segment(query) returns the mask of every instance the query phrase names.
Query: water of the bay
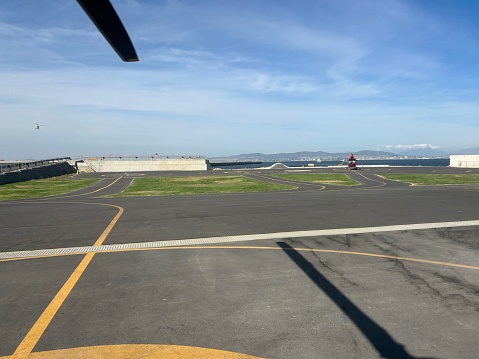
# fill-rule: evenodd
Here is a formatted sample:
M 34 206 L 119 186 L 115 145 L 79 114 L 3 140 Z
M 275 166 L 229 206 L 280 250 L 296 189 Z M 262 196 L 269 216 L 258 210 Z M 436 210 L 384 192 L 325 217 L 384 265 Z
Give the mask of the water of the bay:
M 449 166 L 450 162 L 449 158 L 441 158 L 437 159 L 402 159 L 368 160 L 357 160 L 357 166 L 367 165 L 410 166 L 425 166 L 430 167 L 443 166 Z M 313 161 L 281 161 L 281 163 L 289 167 L 307 167 L 314 163 L 314 167 L 322 167 L 344 165 L 348 163 L 337 160 L 335 161 L 323 161 L 319 162 Z M 243 169 L 262 168 L 271 166 L 279 162 L 262 162 L 260 163 L 243 164 L 239 165 L 235 164 L 224 164 L 217 166 L 213 163 L 211 168 L 224 169 Z

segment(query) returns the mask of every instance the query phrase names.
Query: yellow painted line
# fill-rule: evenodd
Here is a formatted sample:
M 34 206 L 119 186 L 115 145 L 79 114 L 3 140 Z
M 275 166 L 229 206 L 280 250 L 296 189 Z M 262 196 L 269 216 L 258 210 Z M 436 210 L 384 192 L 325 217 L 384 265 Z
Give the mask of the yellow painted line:
M 387 255 L 359 252 L 336 250 L 315 249 L 307 248 L 296 248 L 288 249 L 277 247 L 244 246 L 194 246 L 190 247 L 170 247 L 146 249 L 132 249 L 135 250 L 167 250 L 190 249 L 251 249 L 274 250 L 282 250 L 307 251 L 324 253 L 341 254 L 363 256 L 387 259 L 401 260 L 422 263 L 468 269 L 479 270 L 479 266 L 466 265 L 447 262 L 436 261 L 423 259 L 406 257 Z
M 265 175 L 255 174 L 249 174 L 249 173 L 244 176 L 254 179 L 264 179 L 272 181 L 283 182 L 287 183 L 287 184 L 292 186 L 298 184 L 291 181 L 290 181 L 273 177 Z M 288 190 L 283 190 L 286 191 L 293 191 L 298 189 L 297 185 L 296 187 L 293 188 Z
M 173 246 L 169 247 L 160 247 L 138 248 L 127 248 L 121 249 L 103 250 L 100 252 L 96 252 L 96 254 L 123 253 L 127 252 L 146 251 L 175 250 L 202 249 L 240 249 L 283 250 L 308 251 L 322 253 L 338 254 L 362 256 L 406 261 L 459 268 L 466 269 L 479 270 L 479 266 L 469 265 L 447 262 L 437 261 L 425 259 L 397 256 L 379 254 L 363 252 L 359 252 L 336 250 L 302 248 L 286 249 L 277 247 L 257 246 Z M 25 260 L 39 258 L 47 258 L 67 256 L 80 255 L 86 254 L 83 252 L 78 252 L 76 253 L 55 254 L 49 255 L 45 255 L 33 257 L 13 258 L 0 260 L 1 262 Z
M 12 201 L 12 203 L 18 204 L 27 203 L 41 203 L 54 199 L 59 199 L 77 197 L 86 196 L 97 192 L 102 191 L 106 188 L 112 186 L 124 176 L 122 175 L 115 180 L 111 183 L 103 187 L 87 193 L 78 194 L 66 195 L 67 196 L 61 195 L 41 198 L 32 198 L 20 199 Z M 103 181 L 106 179 L 102 178 L 101 180 Z M 57 203 L 59 202 L 54 202 Z
M 13 359 L 28 358 L 33 349 L 62 304 L 90 262 L 94 255 L 94 253 L 88 253 L 70 277 L 47 307 L 27 334 L 11 357 Z
M 103 187 L 93 191 L 87 193 L 74 195 L 67 196 L 63 196 L 62 198 L 69 197 L 74 197 L 90 195 L 91 194 L 96 193 L 105 189 L 111 186 L 121 179 L 124 176 L 122 175 L 115 180 L 109 184 Z
M 382 181 L 377 180 L 369 178 L 364 175 L 360 173 L 355 173 L 358 175 L 370 181 L 376 182 L 381 184 L 375 186 L 369 187 L 367 188 L 376 188 L 381 187 L 387 185 L 387 183 Z
M 91 261 L 95 253 L 87 253 L 83 259 L 72 274 L 41 315 L 27 334 L 11 357 L 13 359 L 28 358 L 38 341 L 41 337 L 55 315 Z M 119 211 L 106 228 L 95 243 L 94 246 L 98 246 L 102 244 L 124 211 L 123 207 L 113 206 L 119 209 Z
M 244 354 L 221 350 L 189 346 L 171 345 L 143 344 L 126 344 L 122 345 L 113 345 L 97 346 L 74 348 L 31 353 L 28 357 L 30 359 L 62 359 L 69 358 L 122 359 L 136 358 L 149 359 L 167 358 L 168 359 L 183 359 L 187 358 L 202 359 L 261 359 L 261 358 Z M 10 357 L 0 357 L 0 359 L 6 359 Z
M 303 181 L 296 181 L 294 180 L 277 177 L 270 175 L 263 175 L 253 174 L 255 175 L 251 175 L 251 177 L 257 177 L 275 181 L 282 182 L 283 182 L 290 185 L 295 185 L 302 184 L 311 186 L 315 187 L 319 187 L 314 191 L 323 190 L 327 187 L 318 183 L 315 183 Z M 298 190 L 299 187 L 294 188 Z
M 333 253 L 341 254 L 354 255 L 373 257 L 388 259 L 409 261 L 414 262 L 430 264 L 445 266 L 453 267 L 467 269 L 479 270 L 479 266 L 466 265 L 454 263 L 437 261 L 416 258 L 397 256 L 386 255 L 369 253 L 361 252 L 357 252 L 334 250 L 326 250 L 308 249 L 314 252 Z M 307 248 L 301 248 L 300 251 L 307 251 Z
M 97 203 L 95 204 L 99 205 L 103 205 L 116 207 L 119 211 L 100 236 L 94 244 L 93 246 L 101 246 L 121 216 L 123 214 L 124 210 L 122 207 L 114 205 Z

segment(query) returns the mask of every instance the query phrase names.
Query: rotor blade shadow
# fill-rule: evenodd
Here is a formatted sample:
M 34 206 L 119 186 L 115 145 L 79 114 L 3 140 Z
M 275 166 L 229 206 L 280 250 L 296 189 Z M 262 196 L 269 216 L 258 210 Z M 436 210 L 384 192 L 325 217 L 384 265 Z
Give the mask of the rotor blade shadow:
M 412 356 L 406 351 L 404 346 L 396 341 L 388 332 L 369 317 L 324 276 L 307 260 L 291 246 L 283 242 L 276 242 L 284 251 L 312 281 L 325 293 L 358 328 L 383 358 L 394 359 L 417 359 L 417 357 Z

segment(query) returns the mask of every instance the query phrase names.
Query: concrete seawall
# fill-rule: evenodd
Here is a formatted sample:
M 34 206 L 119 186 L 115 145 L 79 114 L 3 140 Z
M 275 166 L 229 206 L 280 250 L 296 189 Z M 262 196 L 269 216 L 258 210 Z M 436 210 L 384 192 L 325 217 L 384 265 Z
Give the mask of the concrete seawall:
M 21 170 L 4 173 L 0 175 L 0 185 L 3 184 L 13 183 L 37 179 L 55 177 L 75 173 L 75 169 L 68 162 L 59 163 Z
M 479 155 L 451 155 L 450 158 L 450 167 L 475 168 L 479 168 Z
M 84 160 L 84 164 L 77 163 L 78 171 L 81 172 L 130 172 L 163 171 L 194 171 L 211 170 L 210 162 L 206 159 L 194 159 L 186 158 L 184 159 L 153 159 L 147 160 L 113 159 L 92 159 Z

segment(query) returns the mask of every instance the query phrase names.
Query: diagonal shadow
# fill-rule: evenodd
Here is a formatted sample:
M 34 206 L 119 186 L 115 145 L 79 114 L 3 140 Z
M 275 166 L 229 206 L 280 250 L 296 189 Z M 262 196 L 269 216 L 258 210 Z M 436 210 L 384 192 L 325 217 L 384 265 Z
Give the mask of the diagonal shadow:
M 342 311 L 357 327 L 374 347 L 383 358 L 394 359 L 419 359 L 408 353 L 403 345 L 394 340 L 389 333 L 369 317 L 325 277 L 307 260 L 291 246 L 283 242 L 276 242 L 284 251 L 298 266 Z

